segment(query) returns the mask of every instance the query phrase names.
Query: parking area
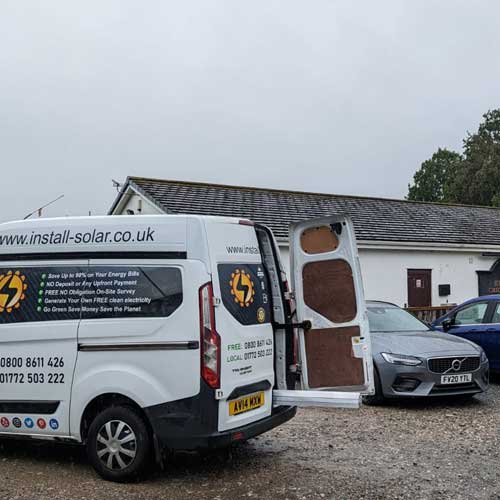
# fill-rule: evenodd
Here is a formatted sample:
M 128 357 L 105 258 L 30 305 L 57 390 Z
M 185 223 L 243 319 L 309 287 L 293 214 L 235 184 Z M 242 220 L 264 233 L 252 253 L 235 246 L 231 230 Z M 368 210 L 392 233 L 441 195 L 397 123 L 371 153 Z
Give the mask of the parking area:
M 239 498 L 286 499 L 341 498 L 371 499 L 394 498 L 465 498 L 500 498 L 500 486 L 497 481 L 498 465 L 500 461 L 499 419 L 500 415 L 500 385 L 496 380 L 487 395 L 478 396 L 471 400 L 412 401 L 380 407 L 364 407 L 360 410 L 303 409 L 292 421 L 273 431 L 227 452 L 204 454 L 177 454 L 169 460 L 165 471 L 159 471 L 144 483 L 127 485 L 109 483 L 98 478 L 87 463 L 83 450 L 72 446 L 14 441 L 3 442 L 0 451 L 0 498 L 19 499 L 187 499 L 202 498 L 220 500 Z

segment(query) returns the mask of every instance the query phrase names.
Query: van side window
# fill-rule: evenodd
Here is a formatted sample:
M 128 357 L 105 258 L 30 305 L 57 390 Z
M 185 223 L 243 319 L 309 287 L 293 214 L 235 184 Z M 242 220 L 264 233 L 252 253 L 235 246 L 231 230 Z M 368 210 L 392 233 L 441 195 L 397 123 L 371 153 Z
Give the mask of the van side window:
M 267 278 L 262 265 L 258 264 L 236 264 L 219 264 L 218 269 L 222 300 L 225 307 L 237 321 L 244 325 L 250 325 L 266 323 L 270 322 L 271 318 L 270 295 L 269 297 Z
M 170 267 L 104 266 L 97 265 L 89 267 L 67 266 L 43 266 L 0 269 L 0 324 L 27 322 L 130 317 L 165 317 L 171 315 L 183 302 L 181 269 Z
M 180 268 L 166 267 L 91 266 L 87 274 L 86 285 L 81 299 L 82 303 L 82 319 L 97 319 L 131 317 L 168 317 L 181 305 L 183 297 L 182 290 L 182 278 Z

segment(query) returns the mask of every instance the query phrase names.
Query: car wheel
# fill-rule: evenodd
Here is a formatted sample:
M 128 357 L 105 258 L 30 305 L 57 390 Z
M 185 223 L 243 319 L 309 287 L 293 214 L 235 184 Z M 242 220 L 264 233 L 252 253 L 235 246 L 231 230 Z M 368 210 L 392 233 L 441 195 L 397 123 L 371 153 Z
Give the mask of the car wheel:
M 374 379 L 375 393 L 372 395 L 367 396 L 363 396 L 363 403 L 366 405 L 374 406 L 382 404 L 384 402 L 384 398 L 381 384 L 380 379 L 377 368 L 375 366 L 373 371 L 374 375 Z
M 100 476 L 107 480 L 118 482 L 126 482 L 137 481 L 143 478 L 149 467 L 152 455 L 152 440 L 147 426 L 142 416 L 134 408 L 123 406 L 115 406 L 106 409 L 97 415 L 90 426 L 87 438 L 87 455 L 93 467 Z

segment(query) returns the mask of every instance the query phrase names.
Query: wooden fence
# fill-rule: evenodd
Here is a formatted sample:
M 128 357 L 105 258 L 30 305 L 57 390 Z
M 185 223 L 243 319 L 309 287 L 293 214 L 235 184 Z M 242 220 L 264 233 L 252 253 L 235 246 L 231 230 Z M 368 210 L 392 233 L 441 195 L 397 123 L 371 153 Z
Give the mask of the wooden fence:
M 435 320 L 444 315 L 453 308 L 454 308 L 456 304 L 451 304 L 447 305 L 430 307 L 409 307 L 405 309 L 419 319 L 425 322 L 430 323 L 434 322 Z

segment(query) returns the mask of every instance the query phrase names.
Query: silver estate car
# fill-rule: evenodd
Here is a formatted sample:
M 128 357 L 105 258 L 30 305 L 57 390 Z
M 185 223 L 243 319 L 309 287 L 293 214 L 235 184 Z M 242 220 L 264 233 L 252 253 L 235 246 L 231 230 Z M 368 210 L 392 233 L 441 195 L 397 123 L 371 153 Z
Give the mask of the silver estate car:
M 472 342 L 455 336 L 432 330 L 425 324 L 406 311 L 392 304 L 384 302 L 368 301 L 367 306 L 372 345 L 376 394 L 364 398 L 365 404 L 379 404 L 386 398 L 439 396 L 450 395 L 472 395 L 485 391 L 489 382 L 489 365 L 488 360 L 482 348 Z

